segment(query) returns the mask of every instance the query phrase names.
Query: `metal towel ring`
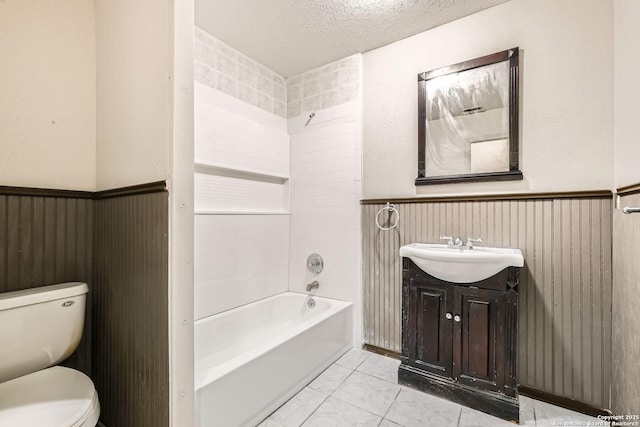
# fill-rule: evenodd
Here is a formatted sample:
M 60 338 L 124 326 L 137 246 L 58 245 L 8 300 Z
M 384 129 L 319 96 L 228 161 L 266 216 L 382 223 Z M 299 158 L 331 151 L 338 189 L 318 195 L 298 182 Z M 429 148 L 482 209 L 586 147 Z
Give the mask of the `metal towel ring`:
M 387 202 L 386 206 L 380 209 L 377 213 L 375 219 L 376 226 L 381 230 L 386 231 L 396 228 L 399 222 L 399 213 L 393 204 Z M 396 219 L 394 223 L 394 224 L 389 227 L 384 227 L 380 225 L 379 220 L 380 214 L 384 211 L 389 211 L 391 216 L 394 211 L 396 215 Z

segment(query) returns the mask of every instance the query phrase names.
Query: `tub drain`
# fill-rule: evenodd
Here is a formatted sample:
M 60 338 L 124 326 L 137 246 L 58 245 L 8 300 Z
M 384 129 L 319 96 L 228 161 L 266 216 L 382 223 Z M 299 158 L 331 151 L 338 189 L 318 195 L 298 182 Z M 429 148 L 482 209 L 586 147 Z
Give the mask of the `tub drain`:
M 310 298 L 307 302 L 308 307 L 310 308 L 314 308 L 316 304 L 314 299 Z

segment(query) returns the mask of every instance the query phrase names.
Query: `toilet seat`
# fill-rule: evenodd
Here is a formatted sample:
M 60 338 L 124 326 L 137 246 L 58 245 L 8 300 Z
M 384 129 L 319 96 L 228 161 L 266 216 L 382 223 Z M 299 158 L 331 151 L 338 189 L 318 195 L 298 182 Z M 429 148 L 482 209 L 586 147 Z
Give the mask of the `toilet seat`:
M 94 427 L 98 421 L 100 409 L 98 397 L 92 382 L 86 375 L 73 369 L 59 366 L 55 366 L 8 381 L 0 384 L 0 426 L 25 427 L 39 426 L 44 427 Z

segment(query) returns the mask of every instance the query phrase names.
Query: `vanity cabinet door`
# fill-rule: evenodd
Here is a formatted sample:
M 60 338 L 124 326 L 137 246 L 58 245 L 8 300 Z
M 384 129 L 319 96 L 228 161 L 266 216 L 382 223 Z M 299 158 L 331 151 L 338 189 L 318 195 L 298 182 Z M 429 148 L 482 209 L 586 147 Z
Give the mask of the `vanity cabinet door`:
M 454 293 L 454 309 L 453 346 L 454 364 L 453 371 L 454 377 L 459 383 L 486 390 L 500 392 L 504 390 L 505 380 L 505 316 L 506 298 L 504 292 L 460 286 L 456 286 Z
M 416 331 L 411 336 L 408 348 L 409 364 L 422 370 L 452 379 L 452 345 L 453 287 L 431 283 L 415 278 L 410 287 L 410 298 L 412 302 L 409 306 L 412 313 L 409 313 L 409 321 L 413 320 L 414 324 L 410 326 L 410 330 Z

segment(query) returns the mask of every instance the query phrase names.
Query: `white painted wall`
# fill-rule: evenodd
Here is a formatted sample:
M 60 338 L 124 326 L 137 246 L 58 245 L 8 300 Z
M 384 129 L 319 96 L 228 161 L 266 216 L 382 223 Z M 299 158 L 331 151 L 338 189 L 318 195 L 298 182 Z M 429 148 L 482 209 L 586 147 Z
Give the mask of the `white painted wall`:
M 354 100 L 324 109 L 308 110 L 302 115 L 289 119 L 289 132 L 291 136 L 291 218 L 289 264 L 289 290 L 306 294 L 306 285 L 316 279 L 321 285 L 313 294 L 348 301 L 354 303 L 354 344 L 359 346 L 362 342 L 361 295 L 361 234 L 360 205 L 362 177 L 362 121 L 361 72 L 362 66 L 361 55 L 349 57 L 357 76 L 349 83 L 356 85 L 356 96 Z M 306 258 L 313 253 L 319 253 L 324 258 L 324 270 L 319 274 L 310 273 L 306 265 Z M 313 119 L 308 121 L 308 112 L 315 112 Z
M 97 85 L 96 170 L 96 189 L 101 190 L 168 179 L 170 172 L 170 161 L 172 122 L 171 98 L 174 84 L 170 80 L 173 63 L 173 12 L 170 1 L 139 0 L 96 0 L 96 81 Z
M 289 227 L 289 138 L 286 119 L 207 85 L 195 81 L 195 151 L 196 171 L 194 175 L 195 231 L 195 279 L 195 320 L 199 319 L 286 291 L 288 283 Z
M 637 22 L 640 17 L 640 2 L 631 0 L 614 0 L 614 122 L 615 144 L 614 184 L 616 188 L 640 183 L 640 167 L 638 163 L 640 156 L 640 128 L 638 124 L 638 97 L 640 93 L 640 79 L 637 71 L 640 67 L 640 52 L 636 43 L 640 38 L 640 27 Z
M 513 0 L 406 39 L 364 54 L 364 197 L 408 196 L 435 194 L 457 194 L 608 189 L 613 175 L 613 137 L 612 8 L 610 2 L 585 2 L 578 0 Z M 521 167 L 525 181 L 426 186 L 415 187 L 414 180 L 417 175 L 417 74 L 426 71 L 516 46 L 521 47 Z M 620 145 L 620 154 L 630 152 L 628 145 Z M 629 38 L 626 49 L 634 49 L 634 38 Z M 631 67 L 623 73 L 634 73 Z
M 93 2 L 82 0 L 59 1 L 55 0 L 7 0 L 0 3 L 0 90 L 0 185 L 82 190 L 93 190 L 95 181 L 95 89 L 95 23 Z

